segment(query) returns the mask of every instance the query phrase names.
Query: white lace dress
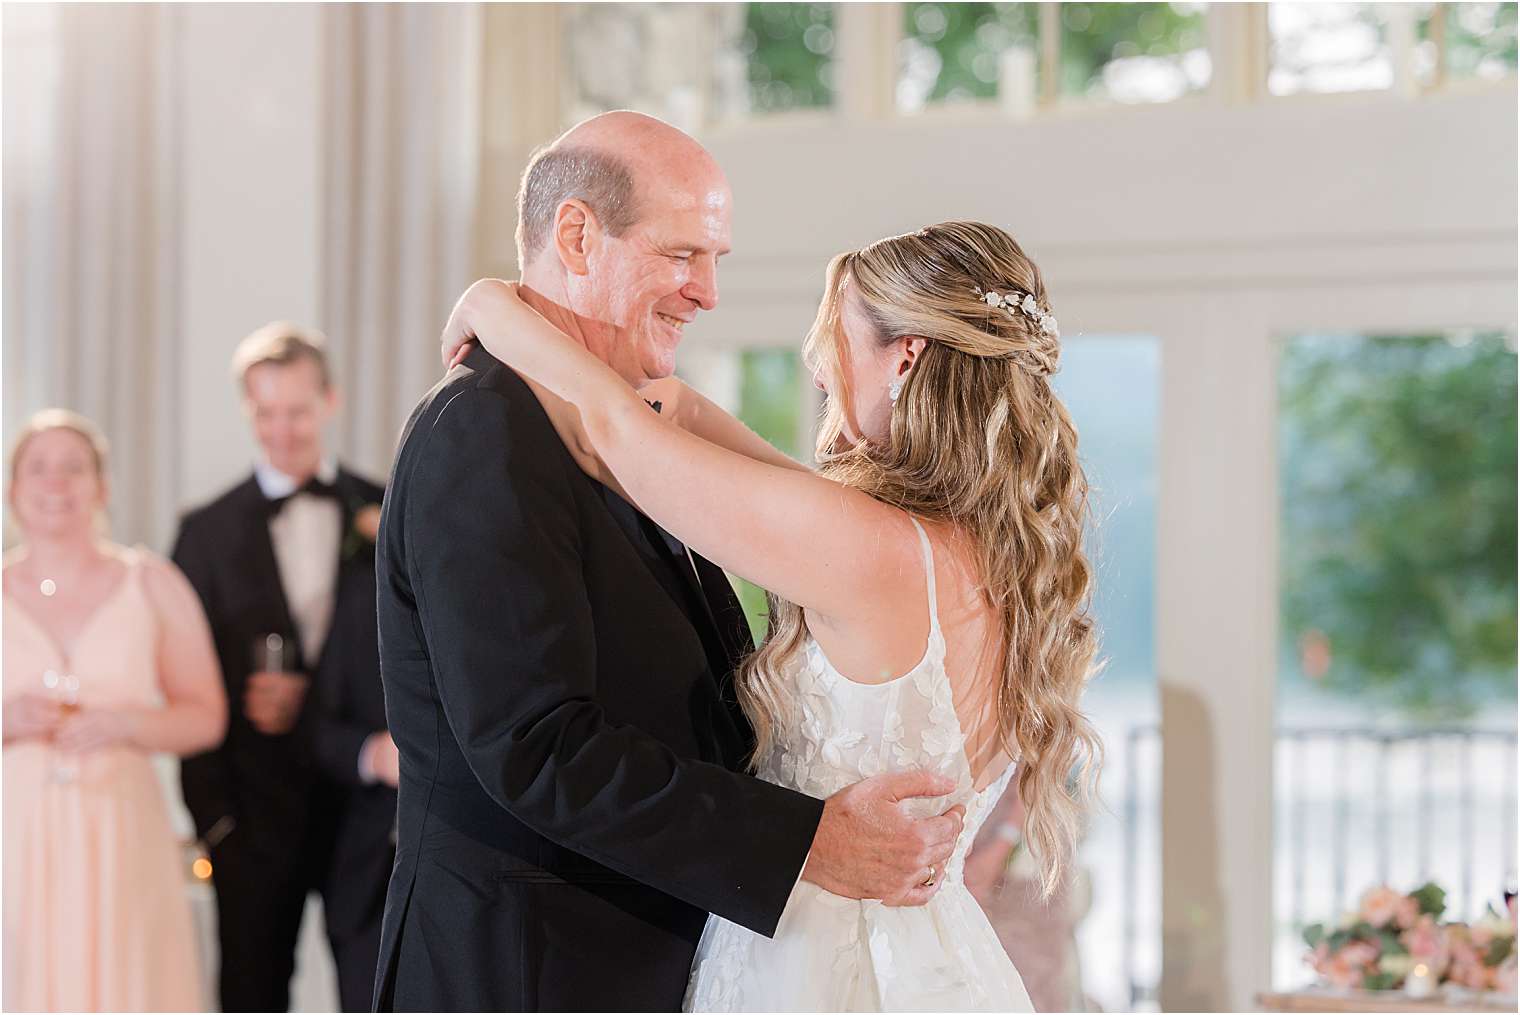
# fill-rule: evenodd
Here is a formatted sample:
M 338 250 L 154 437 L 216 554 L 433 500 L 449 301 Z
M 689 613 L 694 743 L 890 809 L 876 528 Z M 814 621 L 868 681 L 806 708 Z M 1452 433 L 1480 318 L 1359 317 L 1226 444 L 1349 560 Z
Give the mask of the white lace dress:
M 923 907 L 888 907 L 877 901 L 851 901 L 801 881 L 792 894 L 772 939 L 713 915 L 700 940 L 684 1006 L 686 1011 L 769 1011 L 1034 1010 L 1019 975 L 963 880 L 964 857 L 990 807 L 1001 797 L 1015 765 L 977 793 L 945 667 L 945 644 L 937 616 L 932 547 L 915 519 L 924 552 L 931 624 L 924 657 L 909 673 L 883 684 L 866 685 L 841 676 L 811 637 L 790 677 L 802 720 L 797 728 L 778 731 L 777 744 L 763 761 L 760 777 L 822 799 L 861 779 L 886 772 L 926 768 L 958 780 L 951 795 L 906 804 L 916 814 L 939 813 L 958 802 L 967 806 L 964 829 L 941 879 L 942 889 Z

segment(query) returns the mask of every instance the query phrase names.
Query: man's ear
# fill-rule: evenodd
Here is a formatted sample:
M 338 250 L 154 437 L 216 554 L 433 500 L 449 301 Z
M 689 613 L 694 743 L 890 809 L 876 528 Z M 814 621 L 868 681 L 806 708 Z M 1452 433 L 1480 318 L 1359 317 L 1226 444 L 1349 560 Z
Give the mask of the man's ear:
M 599 225 L 592 210 L 582 201 L 572 198 L 561 203 L 556 210 L 552 235 L 558 259 L 571 274 L 583 276 L 589 273 L 589 257 L 600 237 Z

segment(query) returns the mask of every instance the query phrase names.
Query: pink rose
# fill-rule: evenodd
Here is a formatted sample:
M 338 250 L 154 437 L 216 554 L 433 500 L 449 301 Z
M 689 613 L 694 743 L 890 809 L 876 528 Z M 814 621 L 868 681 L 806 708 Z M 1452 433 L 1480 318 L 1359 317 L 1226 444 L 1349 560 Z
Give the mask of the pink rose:
M 1411 928 L 1405 931 L 1401 936 L 1402 943 L 1412 956 L 1434 966 L 1439 965 L 1445 956 L 1445 936 L 1431 915 L 1426 914 L 1419 917 Z
M 1408 896 L 1402 896 L 1395 907 L 1394 921 L 1400 929 L 1412 927 L 1417 921 L 1421 915 L 1417 900 Z
M 1399 910 L 1399 905 L 1406 897 L 1383 884 L 1368 890 L 1362 897 L 1359 914 L 1366 922 L 1377 928 L 1382 928 L 1395 918 Z
M 1377 963 L 1380 956 L 1380 948 L 1372 943 L 1364 941 L 1352 941 L 1343 948 L 1340 954 L 1343 959 L 1350 964 L 1362 967 L 1369 967 Z
M 1363 966 L 1353 964 L 1347 961 L 1343 955 L 1337 955 L 1330 962 L 1324 974 L 1329 983 L 1335 986 L 1345 988 L 1355 988 L 1360 986 L 1363 980 L 1364 970 Z

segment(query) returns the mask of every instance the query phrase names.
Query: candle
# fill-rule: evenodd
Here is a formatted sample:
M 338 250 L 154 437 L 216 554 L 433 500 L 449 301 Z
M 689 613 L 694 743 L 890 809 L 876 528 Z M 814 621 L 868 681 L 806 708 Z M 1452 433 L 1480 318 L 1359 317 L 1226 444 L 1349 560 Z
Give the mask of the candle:
M 1436 989 L 1436 980 L 1429 966 L 1424 963 L 1417 963 L 1406 978 L 1404 990 L 1410 998 L 1420 999 L 1427 998 L 1433 995 Z

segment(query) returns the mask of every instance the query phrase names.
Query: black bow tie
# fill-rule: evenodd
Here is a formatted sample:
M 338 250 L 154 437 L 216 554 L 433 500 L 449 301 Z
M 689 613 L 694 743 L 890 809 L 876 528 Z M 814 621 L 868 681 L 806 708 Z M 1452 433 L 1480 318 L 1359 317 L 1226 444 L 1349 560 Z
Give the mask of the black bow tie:
M 271 518 L 279 514 L 294 497 L 304 494 L 333 500 L 341 505 L 342 499 L 337 486 L 314 476 L 290 494 L 277 498 L 266 499 L 266 513 Z

